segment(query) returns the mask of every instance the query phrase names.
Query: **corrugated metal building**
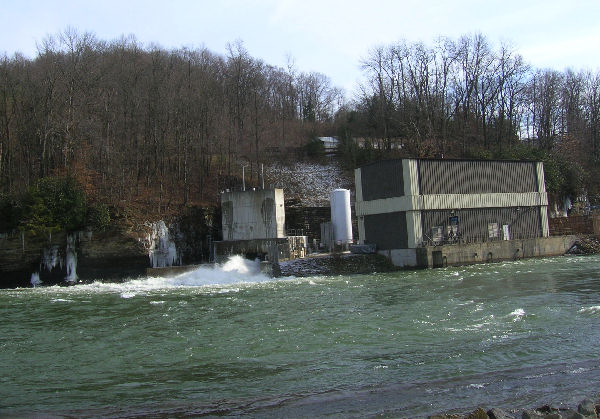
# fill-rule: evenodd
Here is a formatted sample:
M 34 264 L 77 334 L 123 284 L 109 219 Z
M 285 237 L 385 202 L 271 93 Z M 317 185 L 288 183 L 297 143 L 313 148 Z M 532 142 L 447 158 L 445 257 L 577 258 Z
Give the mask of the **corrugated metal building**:
M 544 178 L 543 163 L 527 161 L 490 161 L 404 159 L 377 162 L 355 170 L 356 194 L 356 213 L 358 218 L 359 238 L 360 243 L 375 243 L 379 252 L 384 251 L 397 266 L 418 266 L 415 249 L 428 246 L 548 237 L 547 200 Z

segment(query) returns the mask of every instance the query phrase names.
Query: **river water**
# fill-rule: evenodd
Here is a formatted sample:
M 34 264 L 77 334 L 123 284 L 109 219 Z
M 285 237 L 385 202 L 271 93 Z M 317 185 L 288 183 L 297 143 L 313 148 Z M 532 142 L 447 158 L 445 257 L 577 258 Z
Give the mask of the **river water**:
M 249 265 L 237 258 L 221 269 L 204 268 L 172 279 L 146 278 L 119 284 L 98 283 L 77 286 L 0 290 L 0 416 L 17 416 L 160 417 L 212 415 L 267 417 L 362 416 L 418 417 L 441 412 L 463 412 L 482 407 L 526 408 L 551 403 L 573 406 L 585 396 L 596 397 L 600 373 L 600 256 L 536 259 L 466 267 L 362 275 L 272 279 L 253 273 Z

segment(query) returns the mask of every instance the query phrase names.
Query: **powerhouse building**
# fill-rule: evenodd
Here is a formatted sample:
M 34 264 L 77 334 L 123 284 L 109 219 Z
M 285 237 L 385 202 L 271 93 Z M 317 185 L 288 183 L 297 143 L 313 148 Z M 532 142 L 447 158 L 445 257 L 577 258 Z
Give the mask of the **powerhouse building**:
M 401 266 L 432 266 L 431 255 L 446 258 L 440 250 L 427 253 L 423 249 L 441 246 L 458 245 L 480 244 L 479 249 L 472 246 L 458 255 L 456 248 L 446 252 L 458 262 L 464 263 L 485 261 L 484 257 L 493 258 L 493 252 L 522 252 L 527 249 L 492 246 L 494 242 L 534 239 L 549 236 L 547 212 L 548 199 L 545 187 L 543 163 L 530 161 L 486 161 L 464 160 L 398 159 L 378 162 L 355 169 L 356 195 L 356 213 L 358 218 L 359 240 L 361 244 L 375 244 L 378 252 L 389 256 L 394 264 Z M 431 259 L 423 261 L 422 257 Z

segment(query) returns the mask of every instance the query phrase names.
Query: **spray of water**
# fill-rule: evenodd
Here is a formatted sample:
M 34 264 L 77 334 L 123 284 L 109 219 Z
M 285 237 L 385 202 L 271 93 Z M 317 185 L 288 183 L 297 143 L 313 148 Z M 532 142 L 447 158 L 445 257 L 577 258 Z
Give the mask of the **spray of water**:
M 251 261 L 246 259 L 239 255 L 236 255 L 229 258 L 226 263 L 222 265 L 221 269 L 223 272 L 227 272 L 244 275 L 248 275 L 255 276 L 260 274 L 260 265 L 258 261 Z
M 182 287 L 212 287 L 227 286 L 237 284 L 248 284 L 274 280 L 272 278 L 260 273 L 260 266 L 259 262 L 245 259 L 240 256 L 232 256 L 222 265 L 201 267 L 195 270 L 171 277 L 150 277 L 132 280 L 122 283 L 109 283 L 95 282 L 91 284 L 77 286 L 78 289 L 91 291 L 118 292 L 125 298 L 131 298 L 139 292 Z

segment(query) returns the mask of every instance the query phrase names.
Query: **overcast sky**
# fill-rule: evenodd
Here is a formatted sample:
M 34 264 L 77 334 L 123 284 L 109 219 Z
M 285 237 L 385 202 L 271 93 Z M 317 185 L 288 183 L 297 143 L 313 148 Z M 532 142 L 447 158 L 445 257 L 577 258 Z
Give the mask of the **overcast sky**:
M 55 34 L 70 26 L 81 32 L 92 32 L 101 40 L 112 40 L 124 35 L 134 34 L 145 46 L 154 43 L 168 49 L 183 47 L 205 47 L 216 53 L 225 54 L 227 44 L 241 39 L 251 56 L 276 66 L 285 66 L 291 56 L 299 72 L 317 71 L 330 77 L 334 85 L 353 91 L 361 77 L 360 61 L 373 46 L 390 44 L 402 39 L 430 43 L 440 35 L 456 39 L 462 35 L 481 32 L 494 46 L 504 41 L 510 41 L 527 62 L 538 68 L 600 70 L 600 0 L 448 0 L 247 0 L 0 0 L 0 54 L 20 52 L 31 58 L 36 56 L 36 43 L 42 41 L 46 35 Z

